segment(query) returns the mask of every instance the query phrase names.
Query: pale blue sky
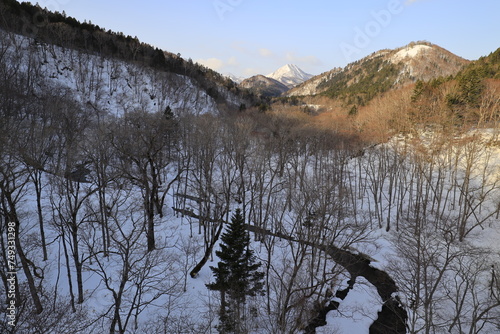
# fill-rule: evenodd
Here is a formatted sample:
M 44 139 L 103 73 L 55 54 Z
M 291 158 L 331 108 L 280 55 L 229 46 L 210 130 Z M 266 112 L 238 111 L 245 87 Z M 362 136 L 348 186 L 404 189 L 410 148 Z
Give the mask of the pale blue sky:
M 142 41 L 206 65 L 220 72 L 246 77 L 256 74 L 267 74 L 288 63 L 294 63 L 310 74 L 318 74 L 336 67 L 342 67 L 351 62 L 383 48 L 396 48 L 418 40 L 425 40 L 439 45 L 458 55 L 471 60 L 490 53 L 500 47 L 500 0 L 356 0 L 352 1 L 320 0 L 299 1 L 293 0 L 147 0 L 140 1 L 112 0 L 38 0 L 40 5 L 51 10 L 63 11 L 81 21 L 86 20 L 107 29 L 137 37 Z

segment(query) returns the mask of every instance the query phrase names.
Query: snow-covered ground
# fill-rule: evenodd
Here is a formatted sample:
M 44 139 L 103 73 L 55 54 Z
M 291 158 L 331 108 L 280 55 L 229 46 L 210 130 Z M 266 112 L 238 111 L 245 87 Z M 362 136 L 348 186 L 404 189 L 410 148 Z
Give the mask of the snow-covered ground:
M 354 286 L 353 291 L 352 289 L 344 300 L 338 300 L 340 305 L 338 310 L 329 312 L 326 320 L 328 324 L 322 327 L 317 328 L 316 334 L 319 334 L 368 333 L 368 329 L 373 322 L 377 319 L 382 303 L 379 295 L 374 287 L 362 277 L 358 277 Z
M 253 235 L 251 246 L 266 272 L 266 294 L 249 300 L 248 329 L 251 333 L 298 333 L 311 321 L 311 311 L 331 301 L 336 291 L 344 288 L 348 273 L 322 252 L 304 241 L 346 249 L 372 259 L 371 265 L 388 273 L 400 289 L 398 294 L 407 310 L 409 330 L 420 333 L 428 325 L 434 333 L 495 333 L 500 319 L 499 269 L 500 145 L 497 129 L 473 131 L 455 136 L 435 131 L 423 131 L 417 135 L 395 137 L 388 143 L 369 148 L 357 157 L 340 150 L 320 149 L 291 140 L 270 143 L 260 138 L 239 136 L 249 128 L 244 121 L 229 125 L 191 121 L 177 157 L 179 161 L 162 170 L 161 192 L 176 177 L 166 195 L 162 218 L 158 213 L 154 218 L 157 249 L 147 253 L 145 233 L 145 189 L 119 174 L 105 188 L 105 212 L 100 212 L 104 190 L 98 186 L 94 170 L 90 182 L 80 184 L 59 175 L 43 173 L 42 208 L 49 254 L 47 262 L 42 260 L 35 193 L 29 174 L 19 174 L 25 183 L 14 191 L 19 198 L 18 215 L 22 219 L 20 237 L 30 259 L 44 275 L 36 280 L 44 287 L 44 298 L 60 312 L 70 309 L 69 293 L 76 293 L 76 272 L 71 254 L 76 245 L 83 268 L 83 303 L 75 307 L 82 312 L 79 322 L 92 325 L 86 333 L 109 332 L 119 294 L 122 298 L 119 312 L 121 321 L 127 320 L 127 332 L 162 333 L 216 333 L 219 296 L 204 286 L 214 279 L 209 267 L 217 264 L 215 253 L 194 279 L 189 273 L 200 260 L 218 225 L 209 221 L 181 215 L 172 208 L 229 220 L 231 210 L 244 205 L 248 223 L 288 237 Z M 169 105 L 176 113 L 189 108 L 195 114 L 215 112 L 214 102 L 183 76 L 157 73 L 132 65 L 14 38 L 11 47 L 21 49 L 32 48 L 31 61 L 39 65 L 38 78 L 49 86 L 40 88 L 66 91 L 81 104 L 90 104 L 100 111 L 116 115 L 138 108 L 163 110 Z M 376 289 L 360 276 L 339 309 L 328 314 L 326 324 L 317 333 L 367 333 L 382 305 Z M 50 316 L 25 315 L 25 328 Z M 7 52 L 5 58 L 27 57 L 24 53 Z M 76 239 L 70 237 L 76 223 L 78 230 Z M 70 311 L 57 323 L 64 326 Z M 59 304 L 51 299 L 57 291 Z M 27 281 L 20 269 L 20 282 Z M 77 224 L 72 215 L 76 207 Z M 27 297 L 26 284 L 21 284 Z
M 343 239 L 356 234 L 364 237 L 349 244 L 349 250 L 355 253 L 360 252 L 372 258 L 372 266 L 388 272 L 401 288 L 400 295 L 406 306 L 410 307 L 416 287 L 412 287 L 411 270 L 415 269 L 402 251 L 420 250 L 402 247 L 400 243 L 409 228 L 414 228 L 414 219 L 401 218 L 396 226 L 397 205 L 389 205 L 387 198 L 391 184 L 389 167 L 396 163 L 407 174 L 396 174 L 403 178 L 392 183 L 394 191 L 406 186 L 402 180 L 418 178 L 415 168 L 423 168 L 422 161 L 413 159 L 435 152 L 435 162 L 442 161 L 441 169 L 429 170 L 425 168 L 419 172 L 432 172 L 431 178 L 437 177 L 444 178 L 443 186 L 450 196 L 459 196 L 455 189 L 464 180 L 467 156 L 460 147 L 469 135 L 482 143 L 480 151 L 476 146 L 473 152 L 478 154 L 468 177 L 471 184 L 482 179 L 489 188 L 481 190 L 478 184 L 469 190 L 485 195 L 484 204 L 473 216 L 477 219 L 497 210 L 499 196 L 497 167 L 500 156 L 493 131 L 483 131 L 456 138 L 456 143 L 447 143 L 445 153 L 454 155 L 455 159 L 437 153 L 436 138 L 425 132 L 418 140 L 397 138 L 390 142 L 365 151 L 363 155 L 349 161 L 351 178 L 356 173 L 352 187 L 363 190 L 357 194 L 357 220 L 370 222 L 370 230 L 365 235 L 346 230 Z M 146 326 L 148 320 L 161 315 L 173 333 L 181 327 L 191 328 L 192 332 L 214 330 L 217 323 L 218 293 L 207 290 L 205 285 L 213 280 L 209 266 L 216 266 L 217 257 L 210 259 L 196 278 L 191 278 L 188 273 L 202 257 L 204 250 L 203 234 L 198 233 L 199 225 L 196 219 L 176 214 L 168 204 L 165 210 L 165 216 L 157 221 L 158 242 L 166 247 L 158 252 L 163 259 L 152 258 L 161 269 L 147 285 L 151 294 L 157 289 L 164 294 L 154 303 L 145 308 L 140 318 L 139 326 Z M 453 308 L 450 285 L 456 265 L 464 266 L 477 255 L 473 251 L 470 258 L 462 251 L 477 244 L 478 249 L 489 249 L 492 261 L 496 262 L 494 254 L 498 254 L 498 221 L 494 215 L 477 226 L 466 225 L 472 229 L 463 242 L 456 241 L 448 242 L 445 235 L 423 236 L 421 240 L 438 254 L 430 269 L 438 273 L 444 269 L 442 281 L 434 281 L 435 276 L 427 278 L 436 284 L 436 312 L 440 317 L 452 316 L 453 311 L 442 311 L 443 307 Z M 271 305 L 279 307 L 284 291 L 278 288 L 281 283 L 298 289 L 308 282 L 311 249 L 300 250 L 299 244 L 285 240 L 274 240 L 271 255 L 263 242 L 253 241 L 252 246 L 261 262 L 271 265 L 270 291 Z M 368 333 L 368 328 L 376 318 L 382 304 L 375 288 L 362 277 L 358 277 L 353 289 L 343 301 L 337 299 L 340 303 L 339 311 L 331 311 L 327 317 L 327 325 L 318 329 L 318 333 Z M 112 293 L 105 287 L 102 274 L 106 273 L 113 278 L 111 284 L 116 290 L 123 264 L 121 255 L 117 254 L 103 260 L 104 267 L 100 270 L 95 263 L 87 263 L 85 274 L 85 304 L 92 314 L 102 314 L 113 305 Z M 124 220 L 122 226 L 128 236 L 141 235 L 129 225 L 135 220 L 129 216 L 132 209 L 138 215 L 141 210 L 140 190 L 132 188 L 121 194 L 123 201 L 116 209 L 116 215 Z M 264 309 L 265 298 L 252 301 L 258 304 L 259 314 L 253 323 L 253 333 L 272 333 L 275 319 Z M 61 268 L 61 253 L 51 246 L 50 260 L 46 265 L 48 279 L 53 282 L 65 272 Z M 293 236 L 297 218 L 302 219 L 295 210 L 299 207 L 292 204 L 292 211 L 281 212 L 281 231 Z M 476 268 L 478 281 L 474 282 L 476 290 L 489 288 L 490 273 Z M 332 280 L 327 284 L 334 291 L 345 288 L 344 276 L 331 272 Z M 461 209 L 450 202 L 446 202 L 447 223 L 458 217 Z M 409 190 L 402 202 L 405 208 L 398 215 L 407 215 L 415 194 Z M 434 181 L 421 179 L 423 188 L 416 191 L 436 193 L 436 188 L 430 188 Z M 49 211 L 55 195 L 47 185 L 45 206 Z M 420 312 L 409 314 L 416 327 L 421 326 L 423 317 Z M 68 292 L 67 280 L 60 278 L 57 288 L 62 295 Z M 25 215 L 35 212 L 32 198 L 26 198 Z M 457 252 L 447 264 L 441 253 L 448 249 Z M 53 226 L 49 229 L 49 240 L 58 240 L 58 229 Z M 316 258 L 328 268 L 334 267 L 335 263 L 329 259 Z M 373 198 L 378 190 L 384 199 L 378 207 Z M 452 225 L 446 225 L 450 234 L 458 237 Z M 170 194 L 166 203 L 176 204 L 175 197 Z M 138 243 L 133 250 L 141 254 L 143 245 Z M 392 160 L 394 152 L 404 153 L 398 160 Z M 289 275 L 292 268 L 296 268 L 298 274 L 295 278 Z M 304 263 L 297 267 L 297 259 L 304 255 Z M 390 231 L 385 230 L 388 218 L 392 223 Z M 127 285 L 126 293 L 133 293 L 133 285 Z M 164 286 L 154 286 L 161 276 Z M 343 218 L 343 223 L 352 222 L 354 217 Z M 495 332 L 487 325 L 483 331 L 489 333 Z M 34 219 L 29 230 L 36 231 Z M 456 161 L 452 167 L 444 162 Z M 298 314 L 290 312 L 290 320 Z M 315 174 L 314 168 L 308 167 L 310 173 Z M 428 223 L 434 213 L 429 211 Z M 139 268 L 145 264 L 138 259 Z M 380 181 L 377 190 L 372 186 Z M 306 309 L 313 305 L 305 302 Z M 275 213 L 268 212 L 272 220 Z M 488 298 L 481 294 L 473 296 Z M 342 234 L 337 239 L 342 242 Z

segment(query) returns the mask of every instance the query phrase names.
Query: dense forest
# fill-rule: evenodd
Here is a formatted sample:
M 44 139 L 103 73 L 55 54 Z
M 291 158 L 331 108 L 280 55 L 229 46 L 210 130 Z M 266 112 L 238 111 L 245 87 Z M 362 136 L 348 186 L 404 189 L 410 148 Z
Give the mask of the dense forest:
M 456 76 L 418 83 L 392 92 L 380 80 L 354 112 L 341 101 L 331 114 L 305 112 L 301 101 L 279 100 L 268 109 L 226 105 L 228 113 L 195 113 L 158 103 L 150 95 L 172 94 L 187 89 L 178 77 L 176 90 L 157 88 L 167 75 L 139 86 L 143 73 L 169 72 L 191 78 L 216 101 L 220 82 L 239 96 L 233 84 L 214 72 L 125 36 L 26 4 L 2 0 L 2 30 L 0 36 L 0 308 L 0 331 L 8 333 L 314 333 L 342 321 L 362 318 L 371 333 L 496 333 L 500 327 L 499 219 L 500 215 L 500 102 L 498 70 L 500 50 L 471 64 Z M 128 68 L 122 82 L 134 93 L 115 103 L 111 98 L 119 95 L 119 78 L 101 82 L 93 76 L 105 65 Z M 51 75 L 47 67 L 67 62 L 76 65 L 70 71 L 76 78 L 74 89 L 65 89 L 47 82 L 69 80 L 61 74 Z M 341 309 L 354 293 L 365 295 L 364 304 Z M 327 313 L 339 312 L 326 323 Z M 89 56 L 106 59 L 95 63 Z

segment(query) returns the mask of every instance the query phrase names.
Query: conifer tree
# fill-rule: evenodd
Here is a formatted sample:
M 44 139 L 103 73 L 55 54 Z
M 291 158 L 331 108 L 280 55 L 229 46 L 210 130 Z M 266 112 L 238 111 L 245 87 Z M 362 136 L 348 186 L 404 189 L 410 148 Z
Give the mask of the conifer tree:
M 221 259 L 216 267 L 210 267 L 215 277 L 215 282 L 206 285 L 211 290 L 219 291 L 221 295 L 220 315 L 219 313 L 220 322 L 219 329 L 220 333 L 242 333 L 244 325 L 245 303 L 247 297 L 256 295 L 263 292 L 263 273 L 258 271 L 262 263 L 256 261 L 253 251 L 249 248 L 250 238 L 245 228 L 245 222 L 240 209 L 237 209 L 231 220 L 226 231 L 221 237 L 221 241 L 220 250 L 215 253 Z

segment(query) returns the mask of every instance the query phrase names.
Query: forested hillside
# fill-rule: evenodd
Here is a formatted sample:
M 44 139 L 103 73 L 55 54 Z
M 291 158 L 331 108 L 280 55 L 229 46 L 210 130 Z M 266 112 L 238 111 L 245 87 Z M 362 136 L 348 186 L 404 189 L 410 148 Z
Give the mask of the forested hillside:
M 390 90 L 398 89 L 419 80 L 426 81 L 442 77 L 453 76 L 470 62 L 436 45 L 423 41 L 411 43 L 403 47 L 392 50 L 387 49 L 376 52 L 364 58 L 349 64 L 344 69 L 335 69 L 329 72 L 319 75 L 291 90 L 286 94 L 291 96 L 310 95 L 322 95 L 337 99 L 342 99 L 347 105 L 364 105 L 368 103 L 375 97 Z
M 82 52 L 104 58 L 124 61 L 140 65 L 161 73 L 163 72 L 182 75 L 191 79 L 197 87 L 203 90 L 223 108 L 234 108 L 234 102 L 239 108 L 241 102 L 250 106 L 257 100 L 246 91 L 240 91 L 236 84 L 226 77 L 208 68 L 193 62 L 191 59 L 185 60 L 178 54 L 164 51 L 145 43 L 140 42 L 137 37 L 127 36 L 120 32 L 114 32 L 100 27 L 89 22 L 80 22 L 74 18 L 58 12 L 52 12 L 27 2 L 18 2 L 14 0 L 1 0 L 0 5 L 0 28 L 6 31 L 32 38 L 34 43 L 51 45 Z M 228 95 L 237 95 L 236 100 Z

